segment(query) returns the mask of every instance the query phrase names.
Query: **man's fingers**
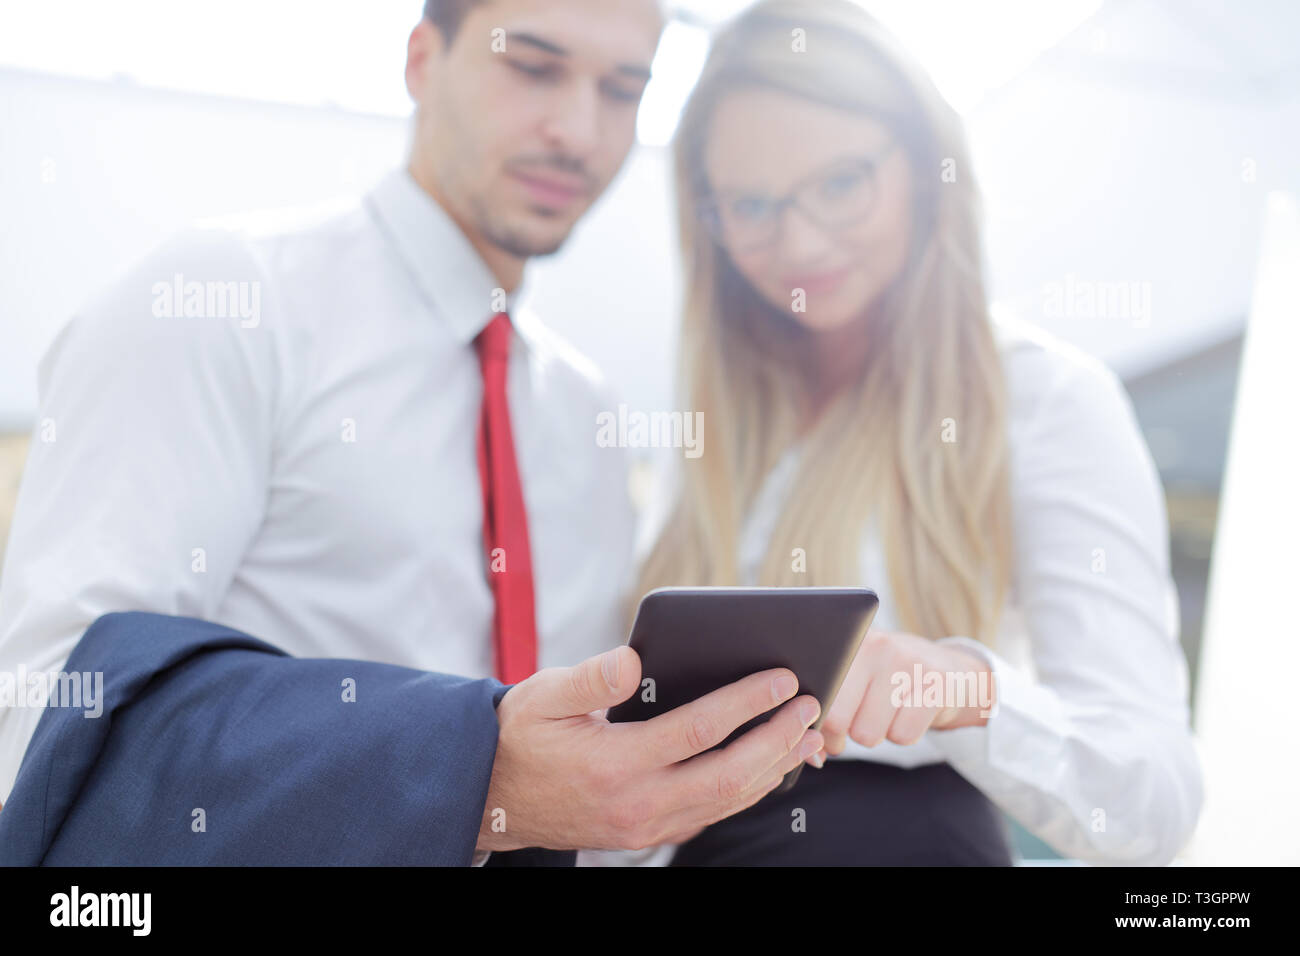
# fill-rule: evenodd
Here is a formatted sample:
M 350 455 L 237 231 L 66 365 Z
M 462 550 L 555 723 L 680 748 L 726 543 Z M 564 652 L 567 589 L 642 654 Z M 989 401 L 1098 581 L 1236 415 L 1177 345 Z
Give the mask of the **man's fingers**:
M 669 817 L 667 829 L 671 832 L 705 827 L 742 811 L 754 805 L 778 787 L 787 773 L 798 767 L 802 759 L 799 755 L 804 752 L 816 752 L 824 742 L 820 732 L 808 729 L 800 740 L 799 744 L 767 770 L 757 782 L 737 798 L 724 804 L 719 804 L 715 801 L 705 804 L 686 807 Z M 661 842 L 682 842 L 675 839 L 666 839 Z
M 713 802 L 722 807 L 740 798 L 766 776 L 774 766 L 785 766 L 790 769 L 821 746 L 824 738 L 818 733 L 815 738 L 817 746 L 804 753 L 800 745 L 807 745 L 804 732 L 818 718 L 819 706 L 815 698 L 805 695 L 786 704 L 765 723 L 749 731 L 722 750 L 700 756 L 682 765 L 680 776 L 690 784 L 698 795 L 694 802 L 705 804 Z
M 702 755 L 668 769 L 652 803 L 667 812 L 659 832 L 663 834 L 656 842 L 664 842 L 668 836 L 691 828 L 706 826 L 755 803 L 780 782 L 783 775 L 823 745 L 824 739 L 818 731 L 804 732 L 817 719 L 819 708 L 815 698 L 805 695 L 787 703 L 763 724 L 749 731 L 722 750 Z
M 664 714 L 636 725 L 635 732 L 644 735 L 644 751 L 656 765 L 664 766 L 682 761 L 708 750 L 725 740 L 736 728 L 793 697 L 798 688 L 797 677 L 788 669 L 778 668 L 751 675 Z
M 814 754 L 824 746 L 824 737 L 816 730 L 808 730 L 801 741 L 800 746 L 793 750 L 774 765 L 756 786 L 764 789 L 773 778 L 779 784 L 787 774 L 799 768 L 807 759 L 800 754 Z
M 520 686 L 532 685 L 529 689 L 529 701 L 533 711 L 543 717 L 558 718 L 586 715 L 620 703 L 632 695 L 639 686 L 641 673 L 639 657 L 633 649 L 625 645 L 594 657 L 589 658 L 572 667 L 547 668 L 533 675 Z

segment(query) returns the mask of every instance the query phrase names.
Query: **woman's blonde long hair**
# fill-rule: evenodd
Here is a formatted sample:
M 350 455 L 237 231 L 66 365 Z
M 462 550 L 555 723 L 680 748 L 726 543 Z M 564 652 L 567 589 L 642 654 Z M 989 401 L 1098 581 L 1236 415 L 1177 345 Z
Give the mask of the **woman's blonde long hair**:
M 663 585 L 737 585 L 740 522 L 769 470 L 798 437 L 811 333 L 760 299 L 704 230 L 697 210 L 707 188 L 702 154 L 714 107 L 731 89 L 757 84 L 870 116 L 888 126 L 904 147 L 913 173 L 912 241 L 904 271 L 885 294 L 864 374 L 835 398 L 804 438 L 800 465 L 755 582 L 762 585 L 860 585 L 859 552 L 868 521 L 878 521 L 897 621 L 907 631 L 931 638 L 963 634 L 992 644 L 1010 576 L 1012 538 L 1003 374 L 985 297 L 976 195 L 960 120 L 919 66 L 874 19 L 848 0 L 765 0 L 720 31 L 680 123 L 675 156 L 685 288 L 680 376 L 688 408 L 701 413 L 708 439 L 699 458 L 684 458 L 683 488 L 641 573 L 641 592 Z

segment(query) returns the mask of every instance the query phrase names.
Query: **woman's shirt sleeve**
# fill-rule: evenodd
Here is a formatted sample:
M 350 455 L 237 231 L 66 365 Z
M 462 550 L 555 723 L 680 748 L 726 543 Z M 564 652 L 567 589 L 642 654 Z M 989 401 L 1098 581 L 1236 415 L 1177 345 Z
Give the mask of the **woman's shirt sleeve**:
M 1126 392 L 1112 371 L 1083 355 L 1030 344 L 1009 356 L 1014 554 L 1013 597 L 1024 617 L 1035 674 L 1015 668 L 999 653 L 965 636 L 944 638 L 985 657 L 994 673 L 997 702 L 985 726 L 928 732 L 927 737 L 962 774 L 1016 820 L 1063 855 L 1097 863 L 1157 865 L 1168 863 L 1191 836 L 1203 799 L 1200 764 L 1189 720 L 1187 667 L 1179 641 L 1177 597 L 1169 569 L 1167 516 L 1162 488 Z

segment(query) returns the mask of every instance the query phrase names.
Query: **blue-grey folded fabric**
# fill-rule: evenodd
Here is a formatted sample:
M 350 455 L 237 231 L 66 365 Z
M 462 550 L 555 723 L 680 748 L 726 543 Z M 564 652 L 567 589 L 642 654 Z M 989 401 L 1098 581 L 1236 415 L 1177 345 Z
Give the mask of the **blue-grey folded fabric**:
M 497 742 L 496 705 L 509 688 L 495 680 L 461 678 L 365 660 L 295 658 L 250 635 L 205 620 L 140 612 L 107 613 L 88 628 L 65 666 L 65 673 L 102 674 L 102 713 L 88 718 L 86 707 L 46 706 L 9 798 L 0 812 L 0 864 L 26 865 L 470 865 L 481 821 Z M 548 863 L 572 865 L 572 853 L 547 853 Z

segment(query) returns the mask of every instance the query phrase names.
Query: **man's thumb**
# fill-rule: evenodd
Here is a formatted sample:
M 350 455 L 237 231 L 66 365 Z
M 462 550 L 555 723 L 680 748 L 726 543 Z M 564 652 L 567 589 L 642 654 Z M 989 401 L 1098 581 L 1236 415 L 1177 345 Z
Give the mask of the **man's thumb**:
M 640 684 L 640 657 L 629 647 L 625 645 L 587 659 L 572 667 L 548 669 L 544 686 L 539 688 L 538 707 L 543 716 L 557 718 L 584 715 L 592 711 L 610 707 L 627 699 Z

